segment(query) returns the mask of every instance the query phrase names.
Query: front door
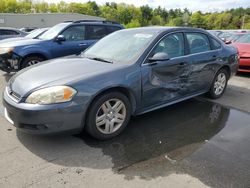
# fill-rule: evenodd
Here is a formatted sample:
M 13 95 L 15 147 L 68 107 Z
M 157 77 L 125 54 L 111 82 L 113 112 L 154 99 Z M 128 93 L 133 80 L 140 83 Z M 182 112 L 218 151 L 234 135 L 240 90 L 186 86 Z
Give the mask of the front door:
M 52 41 L 53 49 L 52 47 L 52 52 L 53 58 L 71 55 L 78 54 L 79 54 L 87 48 L 92 44 L 90 41 L 87 41 L 85 36 L 86 34 L 84 25 L 75 25 L 69 27 L 60 34 L 64 36 L 66 40 L 64 41 L 56 42 L 58 41 Z
M 151 57 L 158 53 L 165 53 L 169 55 L 169 60 L 163 61 L 158 61 L 150 63 L 148 59 L 142 67 L 142 107 L 145 108 L 160 105 L 185 96 L 188 94 L 188 83 L 190 72 L 190 65 L 188 59 L 185 55 L 184 38 L 183 33 L 174 33 L 166 36 L 159 42 L 153 50 L 149 57 Z

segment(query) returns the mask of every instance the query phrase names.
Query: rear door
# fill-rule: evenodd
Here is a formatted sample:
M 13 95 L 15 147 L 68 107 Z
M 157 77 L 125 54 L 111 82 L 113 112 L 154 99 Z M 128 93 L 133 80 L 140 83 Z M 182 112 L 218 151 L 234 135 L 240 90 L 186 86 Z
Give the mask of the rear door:
M 86 42 L 88 43 L 88 47 L 92 45 L 98 41 L 99 40 L 107 35 L 108 35 L 108 33 L 107 29 L 105 25 L 87 25 L 86 28 Z
M 149 56 L 150 58 L 155 54 L 160 52 L 167 53 L 170 59 L 165 61 L 158 61 L 150 64 L 147 59 L 145 64 L 142 65 L 142 106 L 143 108 L 166 103 L 179 98 L 185 97 L 188 93 L 188 89 L 189 83 L 188 83 L 190 72 L 190 65 L 188 59 L 185 55 L 184 37 L 182 32 L 176 33 L 170 34 L 161 39 Z
M 189 79 L 190 87 L 190 91 L 191 93 L 195 93 L 200 92 L 209 88 L 213 78 L 216 64 L 217 64 L 219 60 L 220 62 L 222 57 L 220 55 L 221 46 L 217 46 L 217 50 L 216 48 L 214 49 L 212 44 L 211 44 L 209 36 L 203 33 L 195 32 L 188 32 L 184 34 L 186 38 L 189 51 L 189 57 L 191 65 L 191 73 Z

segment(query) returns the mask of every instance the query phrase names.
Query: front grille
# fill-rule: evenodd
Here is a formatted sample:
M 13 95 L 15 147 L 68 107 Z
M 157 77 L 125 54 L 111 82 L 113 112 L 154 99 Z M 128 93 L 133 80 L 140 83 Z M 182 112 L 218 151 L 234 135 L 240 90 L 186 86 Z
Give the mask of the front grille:
M 241 69 L 250 70 L 250 66 L 239 65 L 239 69 Z
M 8 87 L 7 87 L 6 91 L 11 99 L 15 101 L 15 102 L 19 102 L 21 98 L 21 96 L 17 93 L 13 91 Z

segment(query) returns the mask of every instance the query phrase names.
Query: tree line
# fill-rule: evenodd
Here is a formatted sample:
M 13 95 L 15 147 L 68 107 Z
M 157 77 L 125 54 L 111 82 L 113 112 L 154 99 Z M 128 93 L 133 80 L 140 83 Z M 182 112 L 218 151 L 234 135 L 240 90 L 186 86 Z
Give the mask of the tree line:
M 110 3 L 108 2 L 103 5 L 99 5 L 94 1 L 90 1 L 86 3 L 67 3 L 63 1 L 59 3 L 35 2 L 31 0 L 1 0 L 0 7 L 0 12 L 3 13 L 77 13 L 103 17 L 109 20 L 120 22 L 127 28 L 152 25 L 175 26 L 189 26 L 207 29 L 250 29 L 250 8 L 238 8 L 227 10 L 220 12 L 203 13 L 200 11 L 192 12 L 186 8 L 186 9 L 168 9 L 160 7 L 152 8 L 150 6 L 146 5 L 139 7 L 123 3 L 118 4 L 114 2 Z

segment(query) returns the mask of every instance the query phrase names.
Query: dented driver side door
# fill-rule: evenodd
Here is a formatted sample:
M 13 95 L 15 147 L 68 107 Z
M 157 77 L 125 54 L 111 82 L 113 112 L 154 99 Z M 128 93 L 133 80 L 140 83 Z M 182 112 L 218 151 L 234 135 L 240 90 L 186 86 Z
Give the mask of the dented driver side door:
M 168 54 L 170 59 L 165 61 L 158 61 L 151 63 L 147 59 L 144 65 L 142 65 L 142 107 L 144 108 L 156 106 L 184 97 L 189 94 L 189 77 L 191 73 L 191 66 L 188 59 L 190 59 L 185 54 L 184 37 L 182 33 L 175 33 L 166 36 L 157 44 L 149 56 L 150 57 L 159 52 L 163 52 Z

